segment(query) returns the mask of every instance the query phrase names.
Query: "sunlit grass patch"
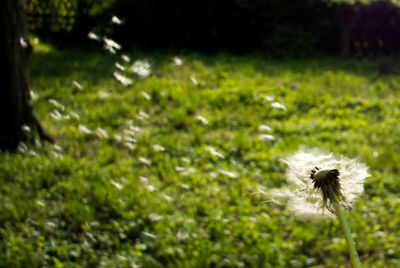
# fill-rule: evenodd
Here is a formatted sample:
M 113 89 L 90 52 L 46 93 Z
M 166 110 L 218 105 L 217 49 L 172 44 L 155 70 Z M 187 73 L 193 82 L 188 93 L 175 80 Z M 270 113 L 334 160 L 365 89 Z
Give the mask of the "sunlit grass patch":
M 20 154 L 0 154 L 1 203 L 0 208 L 0 263 L 4 266 L 26 265 L 30 267 L 53 266 L 60 264 L 88 266 L 193 267 L 285 267 L 323 266 L 334 267 L 347 264 L 346 246 L 336 222 L 324 220 L 314 225 L 292 217 L 285 206 L 270 202 L 270 197 L 263 194 L 269 189 L 286 186 L 285 166 L 280 160 L 301 145 L 317 146 L 336 153 L 358 158 L 370 167 L 371 177 L 366 180 L 364 193 L 354 207 L 351 223 L 361 260 L 366 266 L 383 267 L 399 265 L 400 256 L 397 226 L 400 218 L 398 209 L 400 184 L 398 180 L 400 141 L 398 137 L 400 123 L 399 78 L 393 75 L 380 75 L 373 60 L 362 61 L 328 58 L 287 60 L 281 61 L 254 56 L 185 54 L 181 55 L 132 51 L 113 55 L 93 50 L 73 49 L 58 50 L 49 46 L 46 50 L 38 49 L 31 58 L 33 102 L 36 113 L 57 140 L 57 146 L 32 141 Z M 151 72 L 143 77 L 128 70 L 138 60 L 148 62 Z M 125 86 L 113 76 L 116 70 L 133 82 Z M 181 60 L 178 65 L 175 56 Z

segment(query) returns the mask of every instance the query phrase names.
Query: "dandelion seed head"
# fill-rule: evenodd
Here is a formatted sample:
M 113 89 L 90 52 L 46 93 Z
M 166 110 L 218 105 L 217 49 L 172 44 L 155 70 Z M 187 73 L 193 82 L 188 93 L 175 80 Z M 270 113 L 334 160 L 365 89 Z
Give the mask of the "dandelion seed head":
M 288 186 L 281 190 L 277 190 L 273 192 L 272 197 L 289 200 L 291 208 L 295 215 L 312 216 L 318 215 L 334 217 L 332 205 L 335 202 L 346 210 L 350 210 L 356 198 L 362 194 L 364 181 L 369 175 L 366 165 L 354 159 L 350 159 L 343 156 L 336 157 L 331 153 L 327 153 L 315 148 L 308 148 L 304 147 L 282 161 L 287 164 L 286 175 Z

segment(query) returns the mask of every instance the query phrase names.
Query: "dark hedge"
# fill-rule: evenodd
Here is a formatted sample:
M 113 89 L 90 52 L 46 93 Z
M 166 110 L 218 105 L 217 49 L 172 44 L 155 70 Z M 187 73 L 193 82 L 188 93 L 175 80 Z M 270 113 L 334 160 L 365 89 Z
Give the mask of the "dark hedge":
M 399 53 L 400 47 L 400 15 L 399 8 L 386 1 L 381 1 L 366 5 L 358 3 L 354 4 L 334 4 L 326 0 L 218 0 L 189 1 L 177 0 L 108 0 L 103 6 L 95 1 L 71 0 L 30 0 L 37 3 L 63 2 L 61 3 L 73 2 L 65 12 L 52 20 L 48 19 L 43 15 L 38 14 L 32 5 L 28 8 L 33 30 L 41 36 L 62 44 L 77 42 L 81 44 L 88 42 L 87 33 L 91 29 L 98 33 L 110 35 L 125 46 L 138 46 L 151 49 L 197 50 L 214 52 L 219 51 L 243 52 L 260 51 L 276 56 L 301 56 L 317 54 L 335 54 L 363 56 L 367 55 Z M 110 19 L 113 14 L 125 20 L 123 25 L 111 26 Z M 67 27 L 54 27 L 63 17 L 68 20 Z M 40 24 L 37 18 L 42 18 Z

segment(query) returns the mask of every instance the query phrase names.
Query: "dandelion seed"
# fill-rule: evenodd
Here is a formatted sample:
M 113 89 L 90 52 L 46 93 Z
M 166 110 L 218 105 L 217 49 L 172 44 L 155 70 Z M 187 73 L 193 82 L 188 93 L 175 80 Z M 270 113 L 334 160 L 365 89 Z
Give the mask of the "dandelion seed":
M 34 156 L 34 157 L 39 155 L 35 152 L 36 151 L 30 150 L 29 153 L 30 156 Z
M 123 71 L 125 71 L 125 67 L 120 64 L 119 62 L 115 62 L 115 67 L 120 70 Z
M 119 190 L 122 190 L 123 189 L 123 185 L 112 180 L 109 182 Z
M 138 75 L 143 78 L 149 76 L 151 73 L 151 66 L 149 62 L 145 60 L 138 60 L 134 62 L 130 68 L 130 71 L 137 74 Z
M 271 141 L 272 141 L 276 139 L 275 136 L 267 134 L 263 134 L 258 136 L 259 140 L 264 141 L 268 141 L 266 140 Z
M 142 232 L 142 235 L 146 238 L 152 239 L 156 239 L 157 237 L 157 236 L 148 232 Z
M 223 159 L 225 158 L 223 154 L 215 150 L 216 149 L 210 146 L 208 146 L 207 149 L 211 155 L 213 155 L 219 158 Z
M 191 160 L 190 159 L 186 157 L 182 157 L 181 160 L 185 163 L 190 164 Z
M 272 128 L 267 125 L 261 124 L 258 129 L 260 130 L 258 131 L 262 131 L 271 132 L 272 130 Z
M 76 81 L 74 81 L 76 80 L 72 81 L 72 84 L 79 90 L 83 90 L 83 86 Z
M 146 165 L 151 165 L 152 161 L 151 163 L 151 160 L 148 159 L 143 157 L 139 157 L 138 160 L 142 163 Z
M 28 151 L 28 146 L 23 142 L 19 142 L 18 146 L 17 147 L 17 152 L 21 153 L 22 154 Z
M 130 62 L 130 60 L 129 56 L 125 55 L 121 55 L 121 58 L 126 62 Z
M 265 96 L 264 99 L 266 102 L 270 102 L 274 100 L 274 97 L 269 96 Z
M 89 32 L 88 35 L 89 38 L 93 40 L 100 41 L 101 39 L 98 35 L 92 32 Z
M 116 51 L 113 47 L 105 45 L 104 46 L 103 48 L 110 53 L 114 55 L 116 54 Z
M 190 189 L 190 186 L 186 184 L 182 184 L 184 183 L 180 184 L 180 185 L 183 189 L 188 190 Z
M 154 192 L 155 191 L 155 187 L 152 185 L 146 185 L 146 189 L 150 191 L 150 192 Z
M 105 37 L 103 37 L 103 40 L 106 45 L 113 48 L 117 50 L 119 50 L 123 47 L 122 46 L 113 40 Z
M 112 54 L 116 54 L 116 51 L 121 49 L 122 47 L 122 46 L 113 40 L 105 37 L 103 37 L 104 44 L 104 48 Z
M 71 111 L 70 113 L 69 111 L 69 115 L 73 118 L 77 120 L 81 119 L 80 118 L 80 116 L 75 112 Z
M 138 115 L 136 116 L 137 118 L 138 119 L 142 121 L 147 121 L 145 120 L 149 119 L 150 116 L 146 113 L 144 111 L 140 110 Z
M 126 142 L 131 143 L 136 143 L 137 141 L 138 140 L 130 136 L 125 136 L 124 139 Z
M 273 102 L 272 104 L 271 102 L 271 107 L 278 109 L 281 109 L 286 111 L 287 110 L 286 106 L 278 102 Z
M 45 207 L 45 203 L 44 202 L 40 200 L 36 200 L 36 203 L 41 207 Z
M 61 110 L 62 111 L 66 110 L 65 109 L 65 107 L 61 104 L 55 100 L 53 99 L 49 99 L 48 102 L 50 103 Z
M 145 176 L 140 176 L 139 179 L 142 184 L 147 184 L 148 182 L 148 178 L 144 177 Z
M 196 119 L 202 123 L 202 124 L 207 125 L 209 124 L 209 120 L 206 118 L 200 115 L 198 115 L 197 114 Z
M 191 76 L 190 79 L 192 83 L 196 86 L 198 85 L 198 83 L 197 79 L 193 76 Z
M 291 201 L 291 208 L 295 215 L 314 216 L 314 215 L 333 216 L 335 212 L 334 205 L 336 204 L 347 210 L 351 209 L 355 199 L 363 193 L 363 186 L 365 178 L 369 176 L 366 165 L 355 160 L 346 158 L 342 156 L 336 157 L 331 153 L 326 153 L 316 149 L 301 148 L 299 151 L 283 160 L 288 166 L 286 172 L 286 177 L 289 183 L 288 188 L 279 191 L 275 191 L 273 195 L 279 198 L 285 197 Z
M 187 239 L 189 236 L 189 234 L 185 232 L 181 232 L 180 230 L 178 231 L 176 236 L 179 241 L 183 241 Z
M 109 97 L 111 95 L 109 93 L 102 90 L 101 89 L 98 93 L 98 96 L 103 99 L 105 99 Z
M 103 139 L 107 139 L 109 136 L 107 132 L 103 129 L 101 128 L 97 128 L 96 130 L 96 134 L 99 138 Z
M 21 129 L 26 133 L 31 133 L 31 129 L 28 125 L 24 124 L 25 125 L 22 125 Z
M 136 145 L 133 144 L 129 142 L 126 142 L 124 143 L 125 147 L 126 147 L 131 150 L 132 150 L 132 151 L 136 149 Z
M 145 99 L 150 100 L 151 100 L 151 97 L 147 92 L 143 91 L 142 90 L 141 94 Z
M 123 24 L 123 21 L 118 18 L 118 17 L 114 15 L 111 20 L 112 22 L 113 23 L 119 25 Z
M 23 49 L 27 48 L 28 46 L 28 44 L 22 36 L 21 35 L 19 42 L 20 40 L 20 44 Z
M 182 59 L 178 57 L 174 57 L 173 60 L 173 61 L 176 66 L 180 66 L 184 64 L 183 63 Z
M 58 121 L 62 120 L 63 118 L 62 114 L 57 110 L 53 110 L 50 114 L 51 117 Z
M 376 158 L 379 156 L 379 153 L 376 151 L 373 152 L 373 157 Z
M 30 90 L 30 95 L 32 100 L 36 100 L 38 97 L 36 93 L 32 90 Z
M 176 171 L 180 172 L 184 172 L 186 169 L 185 168 L 180 166 L 176 166 L 175 169 Z
M 160 215 L 155 213 L 151 213 L 150 215 L 149 213 L 149 219 L 154 222 L 160 221 L 160 220 L 164 217 Z
M 162 194 L 162 196 L 167 202 L 171 202 L 172 201 L 172 197 L 169 196 L 165 194 Z
M 121 142 L 122 140 L 122 136 L 117 134 L 116 135 L 115 133 L 114 138 L 117 142 Z
M 91 130 L 84 125 L 79 125 L 78 128 L 79 132 L 80 132 L 84 134 L 91 134 L 92 132 Z
M 55 159 L 63 159 L 63 155 L 59 153 L 54 151 L 50 151 L 50 157 L 54 158 Z
M 58 152 L 62 152 L 62 148 L 58 145 L 56 143 L 53 147 L 54 150 Z
M 224 175 L 231 178 L 236 178 L 240 176 L 237 173 L 222 169 L 220 169 L 218 170 L 220 174 Z
M 132 84 L 132 80 L 126 77 L 115 71 L 113 74 L 115 78 L 125 86 L 128 86 Z
M 155 145 L 152 145 L 153 150 L 157 152 L 161 152 L 165 151 L 165 148 L 162 146 L 157 144 L 153 144 Z

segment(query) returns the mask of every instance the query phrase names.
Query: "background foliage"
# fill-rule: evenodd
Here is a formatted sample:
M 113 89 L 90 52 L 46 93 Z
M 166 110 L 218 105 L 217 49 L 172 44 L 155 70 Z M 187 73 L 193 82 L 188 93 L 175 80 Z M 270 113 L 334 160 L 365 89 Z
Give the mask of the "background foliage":
M 299 56 L 321 54 L 340 54 L 343 50 L 343 30 L 350 28 L 350 54 L 358 56 L 398 53 L 400 49 L 400 8 L 388 1 L 364 1 L 363 5 L 349 1 L 307 0 L 303 1 L 277 0 L 264 1 L 260 0 L 187 1 L 177 0 L 168 1 L 150 0 L 91 1 L 87 0 L 28 0 L 27 8 L 32 28 L 40 36 L 61 44 L 76 42 L 83 45 L 89 31 L 112 36 L 126 46 L 139 46 L 146 49 L 155 48 L 182 50 L 193 49 L 204 51 L 222 51 L 245 52 L 260 50 L 275 56 Z M 114 14 L 124 20 L 124 24 L 117 28 L 111 26 L 110 19 Z M 356 22 L 351 20 L 360 15 Z

